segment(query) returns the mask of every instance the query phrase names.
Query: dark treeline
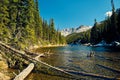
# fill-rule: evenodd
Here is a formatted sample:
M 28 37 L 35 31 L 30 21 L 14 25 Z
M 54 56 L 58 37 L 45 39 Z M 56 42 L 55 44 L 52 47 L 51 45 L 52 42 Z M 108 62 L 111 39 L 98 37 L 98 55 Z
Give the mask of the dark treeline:
M 116 41 L 120 42 L 120 9 L 115 10 L 115 9 L 114 5 L 113 0 L 111 0 L 112 8 L 112 14 L 109 18 L 109 16 L 103 21 L 99 23 L 95 20 L 95 23 L 92 29 L 91 30 L 91 43 L 94 44 L 98 43 L 103 40 L 107 42 L 108 43 L 112 43 L 110 42 Z
M 50 19 L 49 24 L 46 20 L 42 20 L 40 15 L 39 14 L 38 4 L 38 0 L 0 0 L 0 41 L 2 41 L 9 44 L 10 45 L 16 48 L 24 48 L 29 46 L 33 46 L 35 44 L 43 45 L 48 44 L 64 44 L 65 42 L 65 38 L 60 34 L 59 30 L 56 30 L 54 24 L 54 20 L 52 19 Z
M 81 41 L 81 43 L 87 43 L 96 44 L 102 41 L 103 40 L 107 42 L 108 43 L 110 43 L 116 41 L 120 42 L 120 9 L 115 10 L 115 9 L 114 5 L 113 0 L 111 0 L 112 10 L 112 15 L 107 17 L 106 18 L 105 20 L 101 22 L 97 22 L 95 18 L 95 22 L 94 25 L 91 30 L 85 32 L 79 33 L 75 33 L 67 36 L 67 42 L 70 43 L 75 43 Z

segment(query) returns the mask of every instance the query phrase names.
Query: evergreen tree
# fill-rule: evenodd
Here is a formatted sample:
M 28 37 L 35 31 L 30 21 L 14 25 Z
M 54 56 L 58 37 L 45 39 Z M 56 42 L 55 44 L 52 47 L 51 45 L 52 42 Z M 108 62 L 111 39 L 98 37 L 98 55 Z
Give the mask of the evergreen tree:
M 117 14 L 116 14 L 114 5 L 113 0 L 111 0 L 112 10 L 111 23 L 110 27 L 111 25 L 111 36 L 113 40 L 111 41 L 113 41 L 117 40 L 118 36 L 118 33 L 117 28 L 118 30 L 117 23 Z
M 35 0 L 35 29 L 36 37 L 38 38 L 42 38 L 42 22 L 39 12 L 38 4 L 38 0 Z
M 7 41 L 10 36 L 8 26 L 7 28 L 9 21 L 9 11 L 8 13 L 9 8 L 8 10 L 9 0 L 5 0 L 4 2 L 4 0 L 0 0 L 0 40 L 5 41 L 3 42 L 7 42 Z
M 55 43 L 54 39 L 55 41 L 55 33 L 54 20 L 52 18 L 50 21 L 50 25 L 49 23 L 50 27 L 50 41 L 53 45 Z
M 48 36 L 49 34 L 48 29 L 48 25 L 46 20 L 43 20 L 43 26 L 42 24 L 43 28 L 43 38 L 44 40 L 48 40 Z
M 17 22 L 16 24 L 17 20 L 16 21 L 17 17 L 17 13 L 18 9 L 17 11 L 17 5 L 15 5 L 19 2 L 16 0 L 17 1 L 13 0 L 10 0 L 9 5 L 9 20 L 10 18 L 9 27 L 11 32 L 12 38 L 11 40 L 13 41 L 14 37 L 15 39 L 16 33 L 15 35 L 16 28 Z
M 16 48 L 21 49 L 19 48 L 24 48 L 28 46 L 33 46 L 33 44 L 40 42 L 42 44 L 46 43 L 47 41 L 47 45 L 49 43 L 53 44 L 57 44 L 59 41 L 58 33 L 55 28 L 53 19 L 51 19 L 49 25 L 46 20 L 41 21 L 41 17 L 39 13 L 38 2 L 38 0 L 1 0 L 0 3 L 0 40 L 2 41 L 11 43 L 10 45 Z
M 60 35 L 59 29 L 57 29 L 56 34 L 56 44 L 60 44 L 60 41 L 59 36 L 61 36 L 61 33 Z
M 97 31 L 97 23 L 95 18 L 95 22 L 93 28 L 91 30 L 91 43 L 96 43 L 96 40 L 98 36 Z
M 120 42 L 120 7 L 117 11 L 118 14 L 117 19 L 118 32 L 118 36 L 119 34 L 118 38 L 119 42 Z

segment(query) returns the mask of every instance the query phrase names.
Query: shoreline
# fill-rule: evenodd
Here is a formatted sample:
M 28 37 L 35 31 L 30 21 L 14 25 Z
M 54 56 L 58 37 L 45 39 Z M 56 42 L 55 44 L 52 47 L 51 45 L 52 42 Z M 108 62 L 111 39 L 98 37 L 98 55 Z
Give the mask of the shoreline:
M 39 46 L 38 48 L 50 47 L 63 47 L 68 45 L 46 45 L 44 46 Z
M 37 45 L 31 46 L 27 49 L 30 50 L 31 52 L 31 50 L 39 48 L 47 48 L 51 47 L 49 48 L 54 47 L 60 47 L 69 46 L 66 44 L 60 44 L 54 45 L 48 44 L 50 45 L 43 45 L 39 46 Z

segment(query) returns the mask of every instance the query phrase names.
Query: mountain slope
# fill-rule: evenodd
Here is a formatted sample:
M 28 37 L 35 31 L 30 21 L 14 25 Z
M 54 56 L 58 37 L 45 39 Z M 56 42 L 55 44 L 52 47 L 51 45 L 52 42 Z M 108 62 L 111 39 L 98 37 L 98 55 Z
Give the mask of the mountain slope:
M 90 27 L 92 26 L 87 26 L 81 25 L 80 27 L 76 28 L 68 28 L 61 31 L 61 35 L 66 36 L 70 35 L 68 34 L 77 33 L 84 32 L 92 28 Z
M 72 44 L 84 43 L 82 44 L 86 43 L 89 43 L 90 41 L 90 36 L 91 38 L 90 32 L 91 34 L 91 29 L 88 30 L 83 32 L 78 33 L 74 33 L 70 34 L 67 36 L 66 37 L 67 43 L 69 44 L 74 43 Z

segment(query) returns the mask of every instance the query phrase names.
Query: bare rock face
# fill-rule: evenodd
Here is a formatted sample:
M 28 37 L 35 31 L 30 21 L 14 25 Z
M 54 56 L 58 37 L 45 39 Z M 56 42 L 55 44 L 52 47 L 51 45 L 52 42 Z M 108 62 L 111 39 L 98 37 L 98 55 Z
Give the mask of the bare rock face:
M 92 28 L 90 27 L 92 26 L 86 26 L 82 25 L 77 28 L 68 28 L 61 31 L 61 35 L 66 36 L 73 33 L 77 33 L 84 32 Z

